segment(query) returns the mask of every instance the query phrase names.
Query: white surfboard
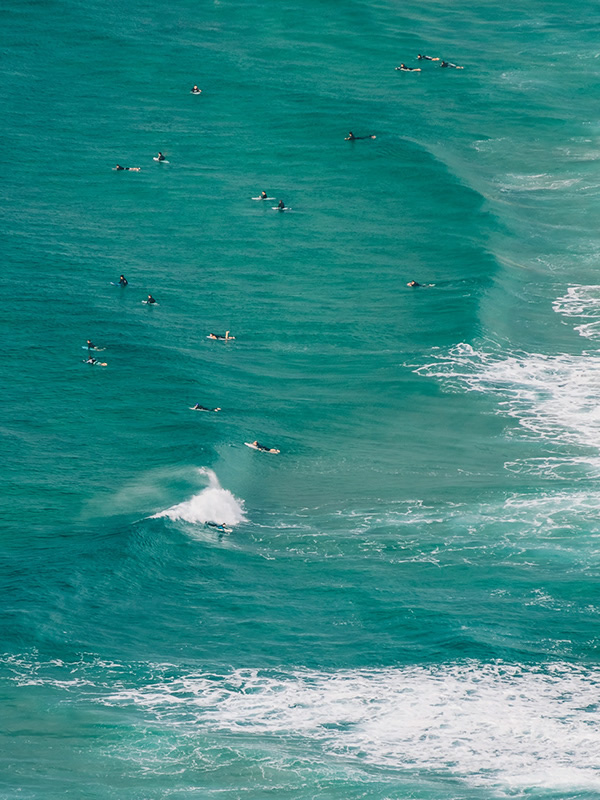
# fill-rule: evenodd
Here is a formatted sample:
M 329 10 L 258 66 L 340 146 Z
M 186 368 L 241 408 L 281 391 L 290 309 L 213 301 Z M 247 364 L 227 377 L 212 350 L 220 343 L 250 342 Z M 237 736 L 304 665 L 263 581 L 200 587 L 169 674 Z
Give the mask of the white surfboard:
M 273 209 L 271 210 L 280 211 L 290 211 L 292 210 L 291 207 L 287 207 L 281 208 L 278 206 L 274 207 L 270 207 Z
M 275 197 L 268 197 L 262 198 L 264 197 L 252 197 L 251 199 L 256 201 L 267 200 L 272 201 L 276 199 Z
M 223 409 L 219 408 L 212 409 L 210 408 L 203 408 L 189 407 L 190 410 L 205 412 L 209 412 L 214 413 L 219 412 Z
M 144 304 L 152 306 L 156 305 L 157 307 L 159 304 L 158 302 L 150 303 L 149 304 L 148 300 L 142 300 L 141 303 Z
M 153 160 L 159 163 L 167 163 L 165 164 L 171 163 L 166 159 L 159 159 L 158 157 L 154 157 Z

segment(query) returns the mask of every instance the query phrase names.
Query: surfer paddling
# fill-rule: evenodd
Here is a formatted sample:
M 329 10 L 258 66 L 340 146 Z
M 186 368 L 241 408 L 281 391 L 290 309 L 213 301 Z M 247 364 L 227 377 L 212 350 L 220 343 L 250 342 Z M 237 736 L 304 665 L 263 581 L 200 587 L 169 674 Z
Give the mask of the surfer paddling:
M 141 167 L 125 167 L 118 164 L 117 164 L 115 168 L 113 168 L 117 171 L 140 171 Z
M 376 137 L 375 135 L 357 136 L 354 135 L 352 131 L 349 131 L 348 136 L 344 138 L 347 141 L 353 141 L 365 139 L 375 139 Z
M 418 54 L 417 56 L 417 60 L 438 61 L 441 59 L 438 57 L 431 57 L 427 55 Z
M 416 71 L 420 72 L 422 68 L 416 68 L 408 67 L 403 62 L 400 66 L 395 68 L 396 71 L 400 70 L 401 71 L 410 71 L 408 72 Z
M 235 340 L 235 337 L 229 335 L 229 331 L 226 331 L 224 335 L 217 334 L 211 333 L 207 336 L 207 338 L 215 340 L 221 340 L 226 341 Z
M 274 454 L 279 454 L 281 450 L 274 448 L 270 448 L 266 446 L 261 444 L 256 440 L 251 443 L 250 442 L 248 446 L 261 452 L 269 453 Z

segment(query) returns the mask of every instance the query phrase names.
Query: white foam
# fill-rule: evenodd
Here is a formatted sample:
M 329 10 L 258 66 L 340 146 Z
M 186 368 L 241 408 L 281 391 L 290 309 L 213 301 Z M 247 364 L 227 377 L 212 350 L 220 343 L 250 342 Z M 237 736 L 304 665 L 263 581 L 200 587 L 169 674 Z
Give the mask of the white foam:
M 552 443 L 563 445 L 569 444 L 591 449 L 594 463 L 600 456 L 600 406 L 597 401 L 600 391 L 600 354 L 595 353 L 547 355 L 521 352 L 511 354 L 487 352 L 462 343 L 450 349 L 447 353 L 437 352 L 435 361 L 416 368 L 415 373 L 437 378 L 449 389 L 482 392 L 499 397 L 498 412 L 516 418 L 523 428 Z
M 245 521 L 243 501 L 238 499 L 228 490 L 222 488 L 215 473 L 211 469 L 199 468 L 198 473 L 209 478 L 209 485 L 198 494 L 194 495 L 188 500 L 173 506 L 152 516 L 151 518 L 168 518 L 174 521 L 179 520 L 194 524 L 203 524 L 207 522 L 213 522 L 218 524 L 235 525 Z
M 574 328 L 583 337 L 592 339 L 600 336 L 600 285 L 576 285 L 568 288 L 567 293 L 553 302 L 553 310 L 569 318 L 582 319 L 582 323 Z
M 600 748 L 600 671 L 558 663 L 541 668 L 472 662 L 460 665 L 340 671 L 336 672 L 296 671 L 284 676 L 252 670 L 236 670 L 217 680 L 215 675 L 195 674 L 159 680 L 142 687 L 122 689 L 100 699 L 106 705 L 134 705 L 162 724 L 176 726 L 179 734 L 193 736 L 198 729 L 248 734 L 313 741 L 326 752 L 397 770 L 426 770 L 464 779 L 471 784 L 494 786 L 508 790 L 538 787 L 600 790 L 598 755 Z

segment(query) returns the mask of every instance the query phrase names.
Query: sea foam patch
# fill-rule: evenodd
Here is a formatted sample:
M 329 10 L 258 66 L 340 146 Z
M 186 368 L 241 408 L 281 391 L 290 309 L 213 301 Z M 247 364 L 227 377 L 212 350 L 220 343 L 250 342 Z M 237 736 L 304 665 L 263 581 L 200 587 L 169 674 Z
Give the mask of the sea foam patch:
M 564 295 L 556 299 L 553 304 L 553 310 L 569 318 L 581 320 L 581 323 L 574 328 L 582 337 L 592 339 L 600 337 L 600 285 L 577 285 L 569 287 Z
M 496 395 L 498 399 L 498 412 L 517 419 L 520 425 L 528 431 L 550 442 L 560 445 L 576 445 L 593 451 L 594 461 L 600 454 L 600 407 L 597 401 L 600 390 L 600 355 L 592 353 L 547 355 L 523 352 L 495 353 L 473 348 L 470 344 L 460 343 L 446 352 L 435 352 L 435 361 L 413 368 L 416 373 L 438 379 L 447 389 L 455 391 L 473 391 Z
M 242 735 L 245 742 L 263 743 L 267 763 L 269 742 L 274 743 L 273 760 L 279 759 L 287 746 L 296 754 L 301 745 L 332 759 L 341 755 L 347 765 L 422 774 L 456 779 L 511 795 L 527 793 L 531 788 L 600 791 L 600 773 L 597 756 L 600 751 L 600 670 L 557 662 L 538 667 L 511 663 L 471 661 L 430 666 L 412 666 L 331 671 L 234 669 L 222 672 L 186 671 L 174 664 L 106 664 L 96 658 L 75 663 L 39 662 L 34 656 L 0 659 L 9 680 L 18 686 L 45 685 L 64 695 L 64 702 L 100 704 L 107 708 L 129 709 L 128 720 L 151 732 L 153 753 L 162 736 L 169 743 L 175 733 L 180 746 L 180 767 L 186 768 L 185 752 L 194 760 L 194 742 L 207 736 Z M 85 695 L 72 692 L 72 680 L 86 683 Z M 137 741 L 140 761 L 145 758 L 145 733 Z M 137 760 L 135 752 L 128 751 L 127 758 Z
M 119 691 L 100 699 L 106 705 L 133 705 L 166 724 L 184 726 L 186 722 L 199 729 L 288 738 L 290 742 L 304 739 L 316 743 L 327 752 L 398 770 L 429 770 L 465 779 L 470 783 L 495 786 L 513 790 L 536 786 L 600 789 L 597 755 L 600 750 L 600 672 L 558 663 L 539 669 L 511 665 L 471 663 L 434 668 L 412 667 L 378 670 L 351 670 L 332 673 L 301 671 L 282 676 L 254 670 L 236 670 L 216 681 L 214 675 L 187 675 Z

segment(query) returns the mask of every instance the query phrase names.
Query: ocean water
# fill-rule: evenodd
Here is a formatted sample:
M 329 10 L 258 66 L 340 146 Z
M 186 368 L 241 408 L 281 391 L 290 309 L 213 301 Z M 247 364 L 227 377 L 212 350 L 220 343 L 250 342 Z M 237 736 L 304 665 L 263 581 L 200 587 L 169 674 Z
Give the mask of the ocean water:
M 600 72 L 597 4 L 517 0 L 508 7 L 482 0 L 413 3 L 240 0 L 169 4 L 10 0 L 4 5 L 0 97 L 3 110 L 1 329 L 2 343 L 0 545 L 0 796 L 1 800 L 218 798 L 436 800 L 600 798 L 600 591 L 600 276 L 600 124 L 595 111 Z M 250 199 L 263 189 L 293 209 L 284 215 Z M 88 337 L 101 347 L 105 368 L 82 363 Z M 415 61 L 418 52 L 449 59 L 463 71 Z M 282 451 L 269 456 L 243 446 L 256 439 Z M 213 415 L 188 410 L 197 402 L 223 410 Z M 423 68 L 419 74 L 394 71 L 400 61 Z M 212 341 L 206 335 L 227 330 L 236 341 Z M 346 142 L 348 130 L 376 139 Z M 114 172 L 117 162 L 140 172 Z M 229 534 L 204 523 L 227 523 Z M 152 162 L 160 149 L 170 163 Z M 123 272 L 130 285 L 113 286 Z M 151 292 L 159 305 L 141 304 Z

